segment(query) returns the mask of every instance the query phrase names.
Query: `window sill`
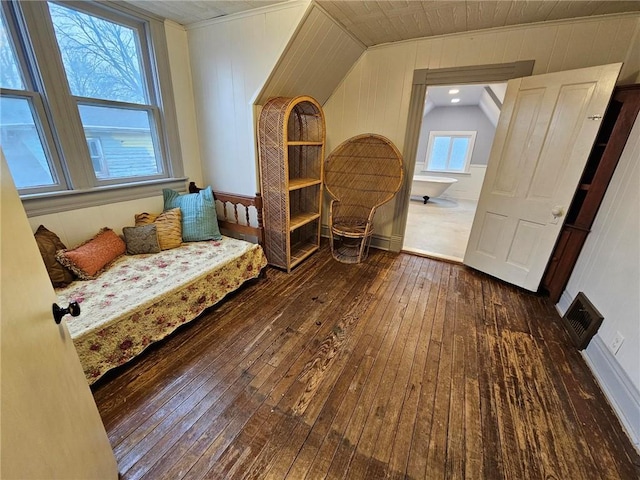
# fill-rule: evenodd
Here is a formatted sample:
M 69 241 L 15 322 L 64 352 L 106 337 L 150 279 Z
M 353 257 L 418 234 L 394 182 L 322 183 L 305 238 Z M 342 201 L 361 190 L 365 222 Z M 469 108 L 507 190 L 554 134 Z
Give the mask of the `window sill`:
M 174 178 L 122 185 L 112 185 L 81 191 L 68 191 L 43 194 L 33 194 L 20 196 L 28 217 L 33 217 L 41 215 L 56 213 L 90 207 L 98 206 L 161 195 L 164 188 L 169 188 L 182 193 L 186 191 L 186 178 Z
M 422 170 L 422 172 L 420 173 L 427 174 L 438 174 L 457 175 L 470 176 L 472 172 L 450 171 L 443 171 L 437 170 L 439 171 L 427 170 Z

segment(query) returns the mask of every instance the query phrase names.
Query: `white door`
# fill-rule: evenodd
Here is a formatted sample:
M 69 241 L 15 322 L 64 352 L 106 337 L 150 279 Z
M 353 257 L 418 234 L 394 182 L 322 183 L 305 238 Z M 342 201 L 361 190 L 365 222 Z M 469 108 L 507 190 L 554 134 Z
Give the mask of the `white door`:
M 564 216 L 573 197 L 616 81 L 621 64 L 608 65 L 521 78 L 509 81 L 503 107 L 497 128 L 479 201 L 464 259 L 464 263 L 479 270 L 532 291 L 537 290 L 563 223 Z
M 56 298 L 26 216 L 0 149 L 1 212 L 0 250 L 1 282 L 0 350 L 1 354 L 1 444 L 0 479 L 118 479 L 116 462 L 103 425 L 64 321 L 59 325 L 55 324 L 51 310 Z

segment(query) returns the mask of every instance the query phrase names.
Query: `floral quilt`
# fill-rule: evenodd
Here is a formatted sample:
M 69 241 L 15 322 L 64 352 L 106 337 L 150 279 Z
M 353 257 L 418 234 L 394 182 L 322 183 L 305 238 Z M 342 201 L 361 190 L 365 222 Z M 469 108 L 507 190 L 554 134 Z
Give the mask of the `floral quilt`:
M 96 280 L 76 281 L 67 287 L 56 290 L 60 304 L 78 301 L 82 313 L 77 317 L 64 317 L 77 350 L 87 378 L 90 384 L 94 382 L 109 370 L 132 359 L 152 343 L 165 337 L 181 325 L 194 319 L 205 310 L 239 287 L 244 281 L 257 277 L 267 261 L 262 248 L 258 245 L 224 236 L 220 241 L 184 243 L 180 247 L 158 253 L 131 256 L 125 255 L 115 261 Z

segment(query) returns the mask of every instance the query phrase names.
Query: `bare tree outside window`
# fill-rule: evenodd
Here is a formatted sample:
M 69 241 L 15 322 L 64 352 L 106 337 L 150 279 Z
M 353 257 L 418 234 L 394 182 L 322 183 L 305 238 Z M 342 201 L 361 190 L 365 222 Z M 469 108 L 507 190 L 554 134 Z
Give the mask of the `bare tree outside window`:
M 50 2 L 49 8 L 71 91 L 74 96 L 143 104 L 148 103 L 140 59 L 137 32 L 132 28 Z
M 11 42 L 8 34 L 7 23 L 3 12 L 0 9 L 0 87 L 19 90 L 24 90 L 25 87 Z
M 94 99 L 145 106 L 149 104 L 140 51 L 140 31 L 135 28 L 55 3 L 48 3 L 51 17 L 71 92 L 77 99 L 80 116 L 87 138 L 99 138 L 104 151 L 99 169 L 93 164 L 96 179 L 103 180 L 157 175 L 162 173 L 162 166 L 153 139 L 149 109 L 139 110 L 117 103 L 109 106 L 89 100 Z

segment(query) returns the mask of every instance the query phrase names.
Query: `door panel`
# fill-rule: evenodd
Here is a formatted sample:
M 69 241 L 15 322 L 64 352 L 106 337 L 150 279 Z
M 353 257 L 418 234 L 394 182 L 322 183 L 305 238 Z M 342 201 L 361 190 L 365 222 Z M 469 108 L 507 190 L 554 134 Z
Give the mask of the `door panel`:
M 563 86 L 558 96 L 556 110 L 549 128 L 549 133 L 540 155 L 537 160 L 531 186 L 527 195 L 531 199 L 543 200 L 552 198 L 558 190 L 565 168 L 568 164 L 558 160 L 570 157 L 571 149 L 575 143 L 580 132 L 581 120 L 588 115 L 586 109 L 593 94 L 594 83 L 587 84 Z M 573 131 L 567 132 L 563 126 L 574 125 Z
M 55 324 L 52 314 L 52 304 L 57 298 L 52 287 L 25 213 L 0 149 L 1 209 L 1 329 L 0 346 L 1 364 L 1 410 L 2 416 L 0 478 L 39 479 L 118 479 L 118 474 L 115 458 L 64 320 L 59 326 Z
M 534 130 L 544 96 L 544 89 L 537 89 L 533 91 L 524 92 L 518 99 L 515 108 L 512 127 L 509 131 L 509 135 L 505 145 L 505 150 L 500 158 L 496 174 L 496 179 L 492 189 L 493 193 L 512 197 L 516 196 L 522 170 L 527 163 L 527 159 L 522 153 L 522 145 L 527 145 Z M 505 161 L 505 159 L 513 159 L 513 161 Z
M 517 79 L 509 82 L 488 165 L 464 261 L 467 265 L 532 291 L 537 290 L 563 221 L 562 217 L 573 196 L 600 124 L 598 117 L 604 113 L 620 69 L 621 63 Z
M 500 215 L 486 211 L 483 223 L 480 238 L 478 244 L 478 251 L 491 258 L 496 258 L 498 251 L 498 242 L 500 238 L 503 238 L 503 234 L 508 217 L 504 215 Z

